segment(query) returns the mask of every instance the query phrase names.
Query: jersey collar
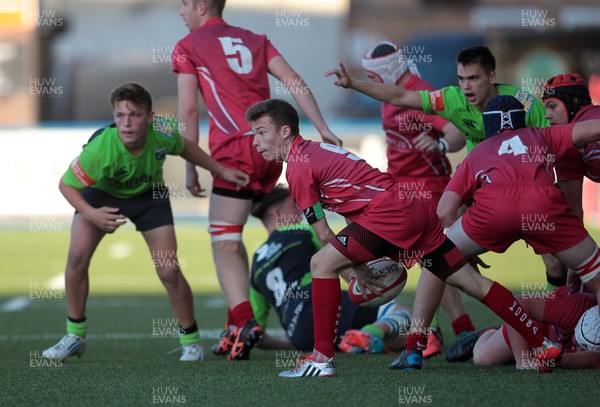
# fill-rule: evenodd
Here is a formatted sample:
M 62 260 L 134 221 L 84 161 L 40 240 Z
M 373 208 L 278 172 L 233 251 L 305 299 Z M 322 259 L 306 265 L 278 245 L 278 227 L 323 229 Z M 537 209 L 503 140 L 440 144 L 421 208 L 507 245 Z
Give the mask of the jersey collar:
M 226 23 L 222 17 L 210 17 L 203 25 L 203 26 L 221 24 L 226 24 Z
M 289 153 L 288 152 L 288 157 L 294 153 L 300 143 L 302 143 L 304 140 L 301 135 L 297 135 L 293 142 L 292 143 Z

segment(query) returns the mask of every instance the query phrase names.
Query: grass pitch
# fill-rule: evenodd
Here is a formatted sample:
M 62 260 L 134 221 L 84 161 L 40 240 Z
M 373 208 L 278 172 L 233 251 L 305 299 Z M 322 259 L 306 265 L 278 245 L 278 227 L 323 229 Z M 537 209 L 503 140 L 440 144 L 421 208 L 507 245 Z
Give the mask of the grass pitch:
M 173 329 L 174 320 L 165 293 L 153 270 L 148 250 L 140 235 L 128 227 L 104 239 L 93 260 L 90 273 L 91 290 L 88 308 L 89 332 L 87 353 L 80 359 L 70 359 L 64 364 L 41 359 L 41 351 L 56 342 L 64 334 L 65 314 L 64 290 L 60 287 L 69 239 L 68 222 L 57 231 L 0 230 L 3 283 L 0 287 L 0 345 L 2 352 L 0 375 L 0 405 L 76 405 L 81 406 L 179 404 L 208 406 L 289 405 L 372 405 L 379 406 L 427 404 L 435 406 L 594 405 L 600 396 L 597 385 L 600 375 L 597 370 L 577 371 L 558 370 L 549 375 L 518 371 L 511 366 L 475 367 L 472 363 L 450 364 L 440 357 L 425 362 L 423 371 L 407 372 L 391 371 L 385 368 L 394 355 L 337 355 L 338 378 L 290 380 L 277 377 L 277 373 L 293 365 L 298 352 L 253 350 L 250 361 L 230 362 L 210 354 L 209 349 L 223 327 L 225 303 L 219 291 L 210 253 L 209 239 L 204 226 L 186 225 L 177 228 L 180 262 L 195 295 L 197 317 L 207 355 L 206 362 L 186 364 L 178 362 L 179 352 L 167 353 L 179 345 Z M 539 291 L 545 282 L 542 262 L 520 241 L 504 255 L 487 254 L 482 258 L 493 267 L 483 273 L 509 287 L 518 295 Z M 497 317 L 476 301 L 465 297 L 466 306 L 478 328 L 499 323 Z M 267 237 L 260 225 L 250 224 L 244 232 L 249 254 Z M 418 275 L 418 270 L 411 270 L 408 284 L 398 300 L 411 306 Z M 454 340 L 446 316 L 442 312 L 442 325 L 448 346 Z M 271 318 L 270 327 L 278 328 L 276 318 Z

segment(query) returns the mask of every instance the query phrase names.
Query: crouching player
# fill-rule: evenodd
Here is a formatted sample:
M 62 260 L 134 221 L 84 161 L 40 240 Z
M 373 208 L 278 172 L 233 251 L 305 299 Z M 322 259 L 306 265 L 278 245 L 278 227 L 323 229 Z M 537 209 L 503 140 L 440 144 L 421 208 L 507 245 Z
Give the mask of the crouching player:
M 256 104 L 249 109 L 246 115 L 255 135 L 253 144 L 267 161 L 280 160 L 287 162 L 286 174 L 292 197 L 311 225 L 324 246 L 311 260 L 315 341 L 312 353 L 296 368 L 280 373 L 282 377 L 337 376 L 337 370 L 334 358 L 335 340 L 341 302 L 339 273 L 352 266 L 362 292 L 377 290 L 378 284 L 372 278 L 366 262 L 384 256 L 394 259 L 415 259 L 439 278 L 481 301 L 525 337 L 540 361 L 554 360 L 561 354 L 561 347 L 545 338 L 542 333 L 532 327 L 533 321 L 521 313 L 522 308 L 509 290 L 476 272 L 453 242 L 443 234 L 441 223 L 433 206 L 424 201 L 403 198 L 394 177 L 371 167 L 364 160 L 336 146 L 305 140 L 299 135 L 299 113 L 288 103 L 281 100 L 267 100 Z M 428 320 L 421 321 L 417 330 L 412 324 L 406 343 L 408 349 L 424 349 L 427 341 L 427 327 L 431 321 L 432 312 Z M 324 209 L 336 212 L 353 222 L 336 235 L 330 228 L 324 214 Z M 422 364 L 421 350 L 410 354 L 403 352 L 405 368 L 420 368 Z M 433 305 L 435 310 L 439 305 L 438 299 Z
M 287 188 L 278 184 L 271 193 L 265 195 L 252 214 L 261 220 L 269 233 L 269 238 L 254 254 L 251 272 L 250 298 L 254 313 L 260 326 L 266 327 L 269 312 L 271 308 L 275 310 L 286 333 L 281 337 L 274 337 L 265 331 L 257 346 L 264 349 L 295 349 L 307 351 L 312 349 L 314 339 L 313 330 L 313 312 L 311 300 L 311 286 L 310 259 L 322 246 L 311 227 L 302 221 L 302 214 L 293 201 Z M 411 321 L 410 312 L 407 308 L 392 302 L 380 307 L 359 307 L 350 300 L 346 291 L 342 291 L 342 309 L 337 341 L 338 350 L 349 353 L 381 353 L 385 350 L 389 352 L 399 352 L 404 346 L 407 331 Z M 217 355 L 226 355 L 233 344 L 235 337 L 234 329 L 224 333 L 218 343 L 211 350 Z
M 71 229 L 71 238 L 65 276 L 68 317 L 66 323 L 67 334 L 54 346 L 43 352 L 43 357 L 62 360 L 74 355 L 81 356 L 85 350 L 87 329 L 86 304 L 89 291 L 88 269 L 94 251 L 106 233 L 112 233 L 129 218 L 142 234 L 150 250 L 157 274 L 167 291 L 171 306 L 180 326 L 180 342 L 183 347 L 181 361 L 203 360 L 203 352 L 194 315 L 192 292 L 178 265 L 173 219 L 167 188 L 164 184 L 162 170 L 167 155 L 177 155 L 241 187 L 247 184 L 248 176 L 243 172 L 226 168 L 214 160 L 197 146 L 179 134 L 176 123 L 158 119 L 153 116 L 151 95 L 138 83 L 126 83 L 112 90 L 110 97 L 115 124 L 97 130 L 61 179 L 59 188 L 66 199 L 76 210 Z
M 272 193 L 265 196 L 253 214 L 262 221 L 269 233 L 269 239 L 258 249 L 253 258 L 251 280 L 251 300 L 255 315 L 260 325 L 265 326 L 270 308 L 275 308 L 286 334 L 282 339 L 265 334 L 257 346 L 268 349 L 296 349 L 310 351 L 313 345 L 313 310 L 311 300 L 312 287 L 310 269 L 310 259 L 322 246 L 313 230 L 308 224 L 301 222 L 303 215 L 293 201 L 287 188 L 278 185 Z M 399 352 L 404 345 L 406 331 L 410 325 L 410 310 L 392 302 L 380 307 L 359 307 L 350 300 L 346 291 L 343 291 L 341 316 L 338 331 L 338 346 L 340 350 L 350 353 L 382 353 L 385 347 L 388 351 Z
M 448 235 L 466 256 L 474 256 L 489 251 L 502 253 L 516 241 L 522 238 L 538 254 L 551 254 L 576 273 L 592 292 L 600 298 L 600 252 L 597 245 L 585 229 L 581 220 L 571 209 L 562 191 L 554 185 L 553 163 L 559 163 L 590 143 L 600 140 L 600 120 L 593 120 L 561 126 L 556 125 L 541 129 L 525 126 L 525 112 L 521 103 L 511 96 L 497 96 L 487 104 L 484 113 L 485 128 L 489 138 L 475 147 L 458 169 L 446 189 L 439 203 L 438 212 L 443 225 L 449 227 Z M 460 219 L 456 219 L 457 209 L 468 199 L 474 199 L 477 204 L 470 206 Z M 510 197 L 509 204 L 502 197 Z

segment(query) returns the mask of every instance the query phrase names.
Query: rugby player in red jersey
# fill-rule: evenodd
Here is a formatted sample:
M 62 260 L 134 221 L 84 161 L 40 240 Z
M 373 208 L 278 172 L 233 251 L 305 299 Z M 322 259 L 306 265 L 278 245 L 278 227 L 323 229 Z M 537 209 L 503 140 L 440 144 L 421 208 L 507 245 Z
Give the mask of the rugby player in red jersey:
M 339 273 L 348 268 L 353 268 L 362 292 L 368 289 L 376 291 L 377 283 L 371 279 L 370 271 L 364 263 L 383 256 L 406 260 L 409 267 L 418 261 L 440 279 L 481 301 L 520 333 L 525 336 L 541 362 L 552 361 L 561 354 L 561 347 L 545 338 L 538 330 L 532 328 L 533 321 L 522 313 L 522 308 L 509 290 L 476 272 L 453 242 L 443 234 L 442 227 L 434 207 L 430 203 L 404 197 L 396 179 L 391 174 L 380 172 L 355 155 L 337 146 L 305 140 L 300 136 L 298 113 L 288 102 L 274 99 L 257 103 L 249 109 L 246 116 L 255 135 L 253 144 L 266 161 L 281 160 L 287 162 L 286 175 L 292 196 L 324 246 L 311 260 L 315 340 L 313 352 L 296 368 L 279 374 L 284 377 L 320 377 L 338 375 L 334 357 L 336 330 L 341 299 Z M 416 324 L 414 319 L 406 343 L 408 351 L 401 353 L 397 368 L 419 370 L 422 366 L 422 349 L 426 347 L 427 331 L 433 312 L 425 319 Z M 323 210 L 336 212 L 352 222 L 336 235 L 329 226 Z M 434 299 L 433 310 L 437 308 L 442 295 L 440 291 L 438 301 Z M 412 310 L 422 316 L 421 310 Z
M 449 150 L 449 144 L 453 145 L 452 151 L 457 151 L 465 145 L 465 138 L 453 124 L 440 116 L 426 114 L 419 110 L 394 105 L 382 102 L 381 107 L 382 126 L 386 136 L 388 165 L 387 172 L 395 175 L 404 190 L 409 194 L 431 201 L 436 206 L 450 178 L 452 167 L 445 154 Z M 421 78 L 415 62 L 405 56 L 402 47 L 390 41 L 381 41 L 370 48 L 362 58 L 362 66 L 366 76 L 371 82 L 390 84 L 414 91 L 423 90 L 433 91 L 434 87 Z M 441 305 L 452 319 L 451 327 L 459 338 L 475 330 L 470 318 L 465 309 L 459 292 L 456 288 L 447 286 Z M 428 346 L 422 356 L 426 358 L 440 354 L 442 350 L 443 336 L 439 326 L 438 312 L 435 314 L 428 340 Z
M 491 100 L 484 112 L 484 119 L 489 139 L 475 147 L 458 169 L 446 189 L 438 207 L 438 213 L 444 226 L 449 227 L 448 235 L 467 257 L 489 251 L 501 253 L 517 240 L 522 239 L 538 254 L 551 254 L 573 270 L 596 296 L 600 296 L 600 252 L 597 245 L 585 229 L 581 220 L 571 209 L 562 192 L 554 183 L 554 165 L 565 158 L 573 155 L 590 143 L 600 140 L 600 121 L 596 120 L 544 128 L 525 127 L 525 113 L 520 102 L 509 96 L 499 96 Z M 457 221 L 456 210 L 468 199 L 474 199 L 475 203 Z
M 575 73 L 566 73 L 554 76 L 545 82 L 542 100 L 546 108 L 546 118 L 553 124 L 560 124 L 575 123 L 592 119 L 600 119 L 600 106 L 592 105 L 587 85 L 582 76 Z M 581 151 L 575 151 L 565 157 L 560 161 L 556 163 L 556 179 L 576 215 L 583 219 L 582 197 L 584 176 L 596 182 L 600 182 L 600 146 L 596 143 L 591 143 Z M 542 255 L 548 274 L 553 280 L 554 285 L 564 285 L 567 273 L 566 267 L 551 255 Z
M 281 173 L 282 162 L 265 162 L 252 146 L 252 134 L 249 124 L 245 122 L 245 112 L 252 104 L 270 97 L 268 74 L 272 75 L 285 85 L 301 109 L 318 130 L 324 141 L 341 145 L 341 141 L 331 132 L 324 120 L 310 88 L 278 52 L 265 35 L 259 35 L 245 29 L 229 25 L 221 18 L 226 0 L 182 0 L 179 12 L 190 31 L 188 35 L 177 43 L 172 56 L 173 71 L 177 73 L 180 123 L 183 136 L 197 144 L 199 137 L 199 112 L 198 93 L 200 92 L 209 116 L 209 149 L 212 158 L 225 165 L 242 170 L 250 175 L 250 183 L 242 189 L 219 178 L 214 178 L 210 196 L 209 219 L 213 257 L 219 281 L 228 304 L 228 328 L 224 334 L 234 345 L 224 348 L 218 343 L 214 351 L 227 354 L 229 360 L 246 359 L 262 332 L 255 320 L 249 300 L 248 257 L 242 239 L 242 231 L 253 206 L 263 194 L 271 191 Z M 196 170 L 189 164 L 186 168 L 186 186 L 194 196 L 202 196 L 204 191 L 199 183 Z
M 256 319 L 265 329 L 271 308 L 276 312 L 285 333 L 280 337 L 271 336 L 265 331 L 262 339 L 256 346 L 265 349 L 296 349 L 306 351 L 312 350 L 314 325 L 311 298 L 312 288 L 310 266 L 311 258 L 322 246 L 314 231 L 308 224 L 301 222 L 303 215 L 295 204 L 287 188 L 278 185 L 261 202 L 253 214 L 262 221 L 269 234 L 268 240 L 259 247 L 253 256 L 251 276 L 251 292 L 250 297 Z M 410 322 L 410 310 L 392 301 L 379 307 L 361 307 L 351 301 L 345 289 L 342 293 L 342 308 L 340 322 L 338 329 L 338 347 L 341 351 L 349 353 L 376 353 L 401 351 Z
M 421 110 L 425 113 L 438 115 L 452 122 L 465 136 L 467 152 L 471 151 L 477 144 L 486 138 L 483 121 L 482 111 L 491 98 L 498 95 L 511 95 L 520 100 L 525 107 L 527 125 L 542 127 L 549 126 L 548 120 L 544 116 L 544 107 L 538 99 L 517 87 L 498 83 L 496 72 L 496 60 L 490 49 L 485 46 L 475 46 L 460 50 L 456 56 L 458 86 L 447 86 L 434 91 L 424 90 L 413 90 L 391 84 L 379 84 L 356 80 L 350 77 L 341 63 L 338 69 L 326 71 L 325 76 L 336 75 L 337 81 L 333 84 L 346 88 L 350 88 L 387 103 L 398 106 Z M 423 285 L 431 291 L 431 295 L 435 297 L 434 290 L 440 290 L 441 283 L 429 273 L 422 273 Z M 465 360 L 465 351 L 459 347 L 453 345 L 447 350 L 446 359 L 451 362 Z M 451 151 L 462 146 L 453 138 L 447 138 Z M 422 298 L 429 297 L 425 294 Z M 418 303 L 414 307 L 419 308 Z

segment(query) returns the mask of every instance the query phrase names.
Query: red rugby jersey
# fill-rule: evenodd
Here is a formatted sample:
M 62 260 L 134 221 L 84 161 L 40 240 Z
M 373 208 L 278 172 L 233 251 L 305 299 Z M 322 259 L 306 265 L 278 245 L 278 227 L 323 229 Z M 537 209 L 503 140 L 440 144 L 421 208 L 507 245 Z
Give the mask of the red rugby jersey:
M 372 167 L 361 158 L 339 147 L 324 143 L 310 141 L 298 136 L 294 141 L 288 157 L 286 177 L 290 186 L 290 192 L 299 209 L 303 211 L 320 202 L 325 210 L 335 212 L 352 220 L 361 214 L 377 194 L 397 187 L 397 182 L 391 174 L 382 172 Z
M 173 53 L 172 66 L 174 72 L 197 75 L 200 89 L 210 117 L 209 136 L 210 151 L 214 152 L 224 140 L 232 136 L 252 135 L 251 128 L 245 119 L 246 110 L 255 103 L 270 98 L 267 66 L 270 60 L 280 55 L 265 35 L 259 35 L 245 29 L 228 25 L 222 18 L 215 17 L 210 19 L 177 43 Z
M 582 152 L 578 151 L 572 151 L 564 156 L 556 165 L 557 175 L 557 179 L 560 183 L 562 181 L 581 180 L 584 175 L 596 182 L 600 182 L 600 147 L 595 142 L 587 146 Z M 593 119 L 600 119 L 600 106 L 588 105 L 580 110 L 575 116 L 571 123 L 580 122 Z
M 596 297 L 593 293 L 587 292 L 574 292 L 568 287 L 561 287 L 548 293 L 549 298 L 544 305 L 543 317 L 544 329 L 544 334 L 550 339 L 561 343 L 567 352 L 575 351 L 576 345 L 574 335 L 574 330 L 581 316 L 590 308 L 597 304 Z
M 442 135 L 442 129 L 448 121 L 437 115 L 428 115 L 419 110 L 410 109 L 383 103 L 381 104 L 382 126 L 386 134 L 388 167 L 388 172 L 399 177 L 430 177 L 447 176 L 451 174 L 452 170 L 450 162 L 443 154 L 431 152 L 424 152 L 414 147 L 413 141 L 422 131 L 427 131 L 430 136 L 437 139 Z M 413 75 L 403 87 L 409 90 L 435 90 L 429 83 Z
M 592 143 L 586 146 L 581 154 L 581 160 L 583 168 L 583 175 L 595 182 L 600 182 L 600 145 L 597 143 Z M 580 110 L 573 120 L 573 123 L 596 119 L 600 119 L 600 106 L 588 105 Z
M 575 124 L 567 125 L 558 125 L 542 128 L 529 127 L 506 132 L 492 137 L 477 145 L 459 166 L 446 189 L 455 192 L 465 200 L 473 195 L 476 189 L 490 184 L 499 183 L 517 185 L 521 184 L 554 185 L 554 164 L 566 154 L 577 150 L 572 143 L 572 130 Z

